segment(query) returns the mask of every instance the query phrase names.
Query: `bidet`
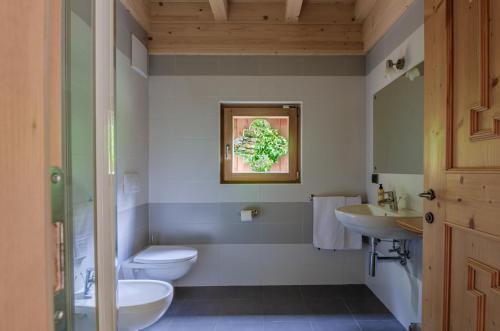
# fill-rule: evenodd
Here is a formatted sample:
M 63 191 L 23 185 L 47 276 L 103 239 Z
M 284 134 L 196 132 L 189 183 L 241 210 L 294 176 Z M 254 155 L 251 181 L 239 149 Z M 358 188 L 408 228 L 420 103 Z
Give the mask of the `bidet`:
M 147 327 L 159 320 L 169 307 L 173 299 L 174 289 L 172 285 L 166 282 L 153 280 L 119 280 L 117 285 L 118 331 L 137 331 Z M 88 330 L 95 329 L 96 325 L 95 316 L 95 302 L 94 298 L 86 298 L 80 294 L 80 297 L 77 296 L 75 302 L 75 324 L 79 325 L 81 329 Z

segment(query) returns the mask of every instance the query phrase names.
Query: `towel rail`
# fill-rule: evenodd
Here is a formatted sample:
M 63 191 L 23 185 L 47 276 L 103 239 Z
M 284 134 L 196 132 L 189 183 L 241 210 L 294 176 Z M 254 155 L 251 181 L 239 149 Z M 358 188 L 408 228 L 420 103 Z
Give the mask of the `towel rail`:
M 310 194 L 309 201 L 312 201 L 314 197 L 326 197 L 337 196 L 341 196 L 349 198 L 361 197 L 361 195 L 359 194 L 355 195 L 349 194 L 348 195 L 344 194 L 328 194 L 322 195 Z

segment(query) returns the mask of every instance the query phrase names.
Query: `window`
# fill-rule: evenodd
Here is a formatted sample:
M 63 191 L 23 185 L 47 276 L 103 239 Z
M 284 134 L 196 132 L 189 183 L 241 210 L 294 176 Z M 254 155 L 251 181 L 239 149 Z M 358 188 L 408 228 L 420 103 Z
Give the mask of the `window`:
M 299 105 L 278 105 L 222 104 L 221 109 L 221 183 L 300 183 L 300 123 L 299 116 L 300 110 Z

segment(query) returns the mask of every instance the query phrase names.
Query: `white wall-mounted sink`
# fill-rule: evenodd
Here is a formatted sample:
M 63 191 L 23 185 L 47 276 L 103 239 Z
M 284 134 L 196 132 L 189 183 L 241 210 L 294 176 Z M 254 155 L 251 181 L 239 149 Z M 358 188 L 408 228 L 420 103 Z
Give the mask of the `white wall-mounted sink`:
M 368 204 L 363 204 L 359 205 L 351 205 L 338 208 L 335 211 L 337 219 L 347 228 L 351 230 L 362 234 L 366 236 L 373 237 L 380 239 L 409 239 L 418 238 L 417 234 L 406 230 L 399 226 L 396 221 L 408 218 L 422 217 L 418 212 L 406 209 L 401 209 L 398 211 L 391 211 L 379 206 Z

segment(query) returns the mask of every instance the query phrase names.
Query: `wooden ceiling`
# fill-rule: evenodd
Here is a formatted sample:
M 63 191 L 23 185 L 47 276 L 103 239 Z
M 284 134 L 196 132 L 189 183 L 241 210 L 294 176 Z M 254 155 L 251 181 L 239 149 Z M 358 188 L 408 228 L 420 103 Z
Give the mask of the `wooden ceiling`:
M 357 55 L 366 53 L 383 35 L 389 28 L 406 10 L 414 0 L 120 0 L 147 32 L 149 36 L 148 48 L 151 54 L 240 54 L 333 55 L 348 54 Z

